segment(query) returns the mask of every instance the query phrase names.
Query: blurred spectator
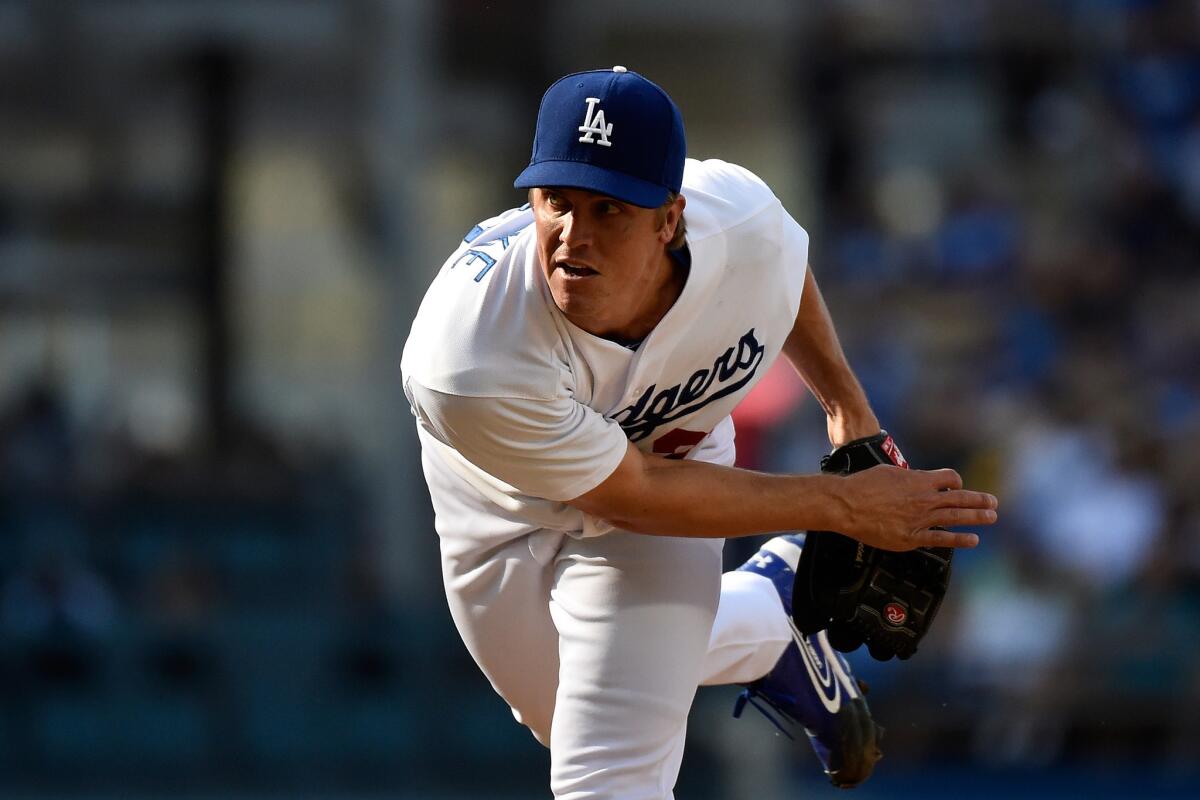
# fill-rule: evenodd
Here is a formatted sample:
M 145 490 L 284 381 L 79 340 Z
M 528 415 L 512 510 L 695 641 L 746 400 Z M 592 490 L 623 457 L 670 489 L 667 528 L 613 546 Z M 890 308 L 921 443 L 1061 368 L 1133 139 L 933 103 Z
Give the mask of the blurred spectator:
M 215 568 L 191 548 L 179 548 L 162 559 L 147 576 L 144 601 L 153 636 L 147 655 L 147 664 L 158 681 L 174 688 L 197 687 L 209 680 L 216 667 L 216 658 L 209 635 L 218 606 L 220 586 Z
M 1164 502 L 1159 484 L 1151 477 L 1122 472 L 1114 462 L 1113 444 L 1108 436 L 1098 430 L 1063 426 L 1046 420 L 1039 424 L 1027 424 L 1013 439 L 1006 501 L 1033 538 L 1038 552 L 1064 574 L 1073 574 L 1099 589 L 1125 583 L 1137 574 L 1153 554 L 1165 520 Z
M 5 486 L 17 491 L 61 491 L 69 485 L 73 470 L 76 445 L 62 401 L 49 383 L 40 381 L 31 385 L 0 417 L 0 472 L 3 476 Z
M 18 646 L 29 678 L 49 686 L 87 686 L 95 680 L 101 668 L 102 652 L 116 621 L 118 611 L 114 596 L 105 581 L 89 566 L 68 552 L 52 549 L 38 556 L 30 563 L 11 574 L 0 592 L 0 607 L 5 637 Z
M 1081 643 L 1076 630 L 1075 601 L 1067 586 L 1045 580 L 1053 571 L 1038 567 L 1036 559 L 999 551 L 988 563 L 972 572 L 970 582 L 963 587 L 952 642 L 955 683 L 964 688 L 983 693 L 984 699 L 974 720 L 971 745 L 976 758 L 985 763 L 1050 764 L 1059 756 L 1069 721 L 1065 712 L 1064 694 L 1057 685 L 1063 664 Z
M 36 563 L 11 575 L 3 587 L 2 602 L 4 624 L 9 635 L 34 640 L 63 634 L 86 639 L 101 637 L 111 629 L 116 618 L 117 607 L 110 589 L 95 571 L 77 559 L 64 553 L 55 553 L 40 557 Z

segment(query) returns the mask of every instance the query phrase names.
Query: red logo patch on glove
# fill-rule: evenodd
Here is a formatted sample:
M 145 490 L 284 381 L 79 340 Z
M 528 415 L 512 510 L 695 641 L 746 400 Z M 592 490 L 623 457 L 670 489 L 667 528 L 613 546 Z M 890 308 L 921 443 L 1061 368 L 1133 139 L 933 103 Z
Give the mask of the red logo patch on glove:
M 891 624 L 898 626 L 903 624 L 907 620 L 907 615 L 906 611 L 902 605 L 893 602 L 887 604 L 884 608 L 885 619 Z
M 881 444 L 881 448 L 895 465 L 904 469 L 908 469 L 909 465 L 889 433 Z

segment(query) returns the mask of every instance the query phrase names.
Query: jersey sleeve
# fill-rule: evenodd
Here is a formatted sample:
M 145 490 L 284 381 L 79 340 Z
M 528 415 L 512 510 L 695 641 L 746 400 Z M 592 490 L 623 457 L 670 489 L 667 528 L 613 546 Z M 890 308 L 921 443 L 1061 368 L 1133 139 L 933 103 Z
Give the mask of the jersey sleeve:
M 787 288 L 787 295 L 794 308 L 798 310 L 803 290 L 806 273 L 809 267 L 809 235 L 786 210 L 781 207 L 782 221 L 782 247 L 784 270 L 784 278 Z
M 598 412 L 568 397 L 546 400 L 506 397 L 461 396 L 432 390 L 409 378 L 403 386 L 419 425 L 437 440 L 455 450 L 477 468 L 526 494 L 554 501 L 569 501 L 593 489 L 614 472 L 627 451 L 628 440 L 618 424 L 601 416 Z

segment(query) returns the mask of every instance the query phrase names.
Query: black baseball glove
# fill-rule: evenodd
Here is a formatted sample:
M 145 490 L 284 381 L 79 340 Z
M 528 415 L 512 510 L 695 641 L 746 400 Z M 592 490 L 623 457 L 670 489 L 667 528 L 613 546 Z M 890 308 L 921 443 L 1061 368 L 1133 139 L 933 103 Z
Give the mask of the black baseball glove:
M 825 629 L 832 647 L 848 653 L 865 643 L 874 659 L 885 661 L 895 656 L 903 660 L 911 657 L 933 621 L 947 589 L 951 574 L 952 548 L 921 548 L 903 553 L 877 549 L 832 531 L 809 531 L 798 566 L 793 591 L 793 615 L 797 628 L 806 635 Z M 822 473 L 847 475 L 882 464 L 909 467 L 888 432 L 843 444 L 821 460 Z

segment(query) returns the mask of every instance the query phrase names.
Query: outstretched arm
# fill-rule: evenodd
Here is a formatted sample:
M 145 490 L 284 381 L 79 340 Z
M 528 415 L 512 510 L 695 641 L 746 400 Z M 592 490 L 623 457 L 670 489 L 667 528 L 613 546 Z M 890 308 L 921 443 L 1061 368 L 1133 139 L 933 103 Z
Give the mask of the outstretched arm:
M 674 460 L 645 455 L 631 444 L 616 471 L 594 489 L 568 503 L 625 529 L 646 534 L 705 538 L 734 537 L 784 530 L 815 529 L 840 531 L 867 544 L 890 550 L 907 550 L 923 546 L 972 547 L 978 543 L 977 535 L 930 529 L 934 527 L 989 525 L 996 520 L 997 499 L 990 494 L 963 490 L 960 476 L 951 469 L 924 471 L 882 466 L 845 477 L 822 475 L 773 475 L 691 460 Z

